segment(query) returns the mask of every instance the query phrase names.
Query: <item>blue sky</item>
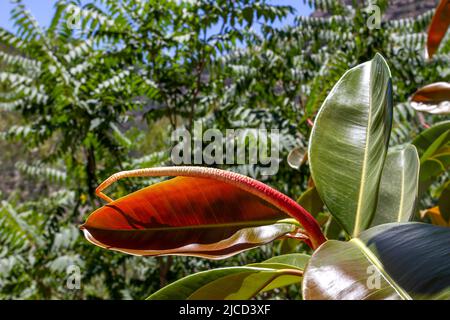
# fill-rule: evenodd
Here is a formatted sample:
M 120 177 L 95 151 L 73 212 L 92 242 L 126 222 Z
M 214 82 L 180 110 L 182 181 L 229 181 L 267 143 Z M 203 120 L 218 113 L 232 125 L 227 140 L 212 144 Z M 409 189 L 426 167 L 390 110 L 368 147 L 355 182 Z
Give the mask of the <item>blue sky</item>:
M 22 0 L 26 7 L 30 10 L 41 25 L 46 26 L 49 24 L 54 11 L 54 5 L 57 0 Z M 13 29 L 12 22 L 9 20 L 10 16 L 10 11 L 14 5 L 8 0 L 0 0 L 0 26 L 9 30 Z M 268 2 L 272 4 L 283 5 L 290 5 L 294 7 L 297 15 L 308 15 L 311 13 L 311 9 L 300 0 L 269 0 Z M 295 16 L 290 15 L 283 22 L 283 24 L 292 24 Z M 278 21 L 274 26 L 279 26 L 281 25 Z

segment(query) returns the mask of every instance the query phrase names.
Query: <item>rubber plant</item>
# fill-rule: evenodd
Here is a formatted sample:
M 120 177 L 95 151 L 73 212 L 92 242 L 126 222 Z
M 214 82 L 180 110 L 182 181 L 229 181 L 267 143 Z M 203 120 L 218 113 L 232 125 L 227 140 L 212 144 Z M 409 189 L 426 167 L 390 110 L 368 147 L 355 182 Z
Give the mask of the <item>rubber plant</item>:
M 268 186 L 251 178 L 223 170 L 200 167 L 169 167 L 142 169 L 117 173 L 98 186 L 97 194 L 108 203 L 91 214 L 81 228 L 89 241 L 104 248 L 141 256 L 182 255 L 221 259 L 281 238 L 291 238 L 306 242 L 312 249 L 312 255 L 293 253 L 274 257 L 261 263 L 203 271 L 178 280 L 150 295 L 148 299 L 249 299 L 262 292 L 300 282 L 304 299 L 444 299 L 450 297 L 450 228 L 410 221 L 414 214 L 418 195 L 420 163 L 416 147 L 411 144 L 388 149 L 393 116 L 391 75 L 387 64 L 382 56 L 378 54 L 372 60 L 348 70 L 333 88 L 317 114 L 310 138 L 308 155 L 315 191 L 308 193 L 318 195 L 337 223 L 345 232 L 348 241 L 327 239 L 313 216 L 297 202 Z M 114 200 L 104 194 L 103 190 L 119 179 L 140 176 L 164 176 L 175 177 Z
M 425 130 L 416 137 L 412 143 L 417 147 L 420 157 L 419 193 L 419 195 L 425 192 L 435 180 L 450 170 L 450 121 L 437 122 L 434 126 Z M 437 187 L 435 192 L 435 196 L 438 200 L 437 205 L 421 212 L 422 218 L 426 217 L 430 218 L 432 223 L 437 225 L 450 227 L 450 181 L 447 174 L 447 180 Z

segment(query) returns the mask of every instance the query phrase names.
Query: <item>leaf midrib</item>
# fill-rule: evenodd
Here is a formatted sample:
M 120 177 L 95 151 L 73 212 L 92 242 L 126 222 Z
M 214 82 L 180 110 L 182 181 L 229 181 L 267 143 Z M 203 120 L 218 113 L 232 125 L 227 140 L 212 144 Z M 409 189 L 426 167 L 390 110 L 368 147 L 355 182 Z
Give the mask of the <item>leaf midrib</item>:
M 377 268 L 380 273 L 388 283 L 396 292 L 403 300 L 412 300 L 411 296 L 395 282 L 385 270 L 381 262 L 370 249 L 366 246 L 364 242 L 357 238 L 354 238 L 349 241 L 354 243 L 360 250 L 363 254 L 369 261 L 373 265 Z
M 87 229 L 94 229 L 108 231 L 121 231 L 125 232 L 148 231 L 164 231 L 171 230 L 169 231 L 181 230 L 196 229 L 219 228 L 235 227 L 244 226 L 253 227 L 269 225 L 278 224 L 292 224 L 298 226 L 300 226 L 299 222 L 294 219 L 284 219 L 280 220 L 265 220 L 245 221 L 229 223 L 213 224 L 194 225 L 182 226 L 172 226 L 152 228 L 132 229 L 119 229 L 105 228 L 94 226 L 81 226 Z
M 397 222 L 401 222 L 401 218 L 403 209 L 404 201 L 404 196 L 405 172 L 405 164 L 404 157 L 406 156 L 404 150 L 402 153 L 401 162 L 402 162 L 401 173 L 401 182 L 400 199 L 399 206 L 397 218 Z
M 355 223 L 353 231 L 353 235 L 354 237 L 358 235 L 360 231 L 360 225 L 363 197 L 365 190 L 365 185 L 367 166 L 368 151 L 368 147 L 370 142 L 370 131 L 372 120 L 372 100 L 371 95 L 372 89 L 372 74 L 370 74 L 369 79 L 369 106 L 368 123 L 366 129 L 366 138 L 364 152 L 363 164 L 362 168 L 360 185 L 358 199 L 357 209 L 355 217 Z M 369 73 L 373 72 L 372 71 L 372 63 L 371 61 Z

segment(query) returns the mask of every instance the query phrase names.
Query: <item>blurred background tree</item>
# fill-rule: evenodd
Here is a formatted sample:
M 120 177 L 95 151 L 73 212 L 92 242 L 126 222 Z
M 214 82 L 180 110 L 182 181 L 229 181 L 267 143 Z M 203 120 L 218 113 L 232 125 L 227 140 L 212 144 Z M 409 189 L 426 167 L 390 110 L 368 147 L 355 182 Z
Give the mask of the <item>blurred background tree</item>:
M 201 122 L 205 128 L 275 128 L 281 131 L 281 160 L 278 175 L 262 177 L 258 166 L 241 167 L 226 165 L 220 166 L 249 174 L 296 198 L 307 188 L 309 173 L 308 165 L 293 170 L 285 159 L 293 148 L 306 146 L 312 122 L 317 111 L 334 84 L 348 68 L 370 59 L 378 51 L 385 56 L 392 69 L 395 101 L 393 146 L 409 141 L 427 124 L 435 122 L 440 116 L 419 114 L 410 107 L 408 98 L 422 85 L 449 79 L 449 43 L 448 38 L 431 60 L 425 57 L 426 32 L 434 11 L 427 10 L 417 16 L 394 20 L 382 20 L 379 28 L 372 28 L 367 22 L 372 13 L 362 4 L 325 0 L 305 1 L 316 10 L 313 17 L 297 15 L 293 25 L 274 26 L 276 20 L 282 25 L 288 15 L 296 14 L 293 7 L 270 4 L 262 0 L 176 1 L 100 0 L 87 2 L 57 1 L 50 26 L 43 28 L 19 0 L 10 15 L 16 27 L 14 33 L 0 27 L 0 115 L 2 172 L 0 218 L 0 298 L 44 298 L 141 299 L 170 281 L 204 269 L 220 266 L 222 262 L 188 258 L 138 258 L 98 249 L 84 241 L 77 227 L 93 209 L 102 204 L 94 195 L 95 186 L 116 171 L 170 164 L 170 134 L 181 126 L 192 132 L 195 121 Z M 287 248 L 278 243 L 241 254 L 227 261 L 227 265 L 238 265 L 261 260 Z M 155 179 L 133 179 L 119 184 L 112 193 L 117 197 L 159 180 Z M 79 266 L 82 278 L 80 290 L 69 290 L 66 285 L 70 265 Z M 298 290 L 288 289 L 269 294 L 264 298 L 299 298 Z M 387 2 L 379 0 L 378 5 L 382 12 L 389 9 Z M 300 244 L 299 250 L 308 250 Z

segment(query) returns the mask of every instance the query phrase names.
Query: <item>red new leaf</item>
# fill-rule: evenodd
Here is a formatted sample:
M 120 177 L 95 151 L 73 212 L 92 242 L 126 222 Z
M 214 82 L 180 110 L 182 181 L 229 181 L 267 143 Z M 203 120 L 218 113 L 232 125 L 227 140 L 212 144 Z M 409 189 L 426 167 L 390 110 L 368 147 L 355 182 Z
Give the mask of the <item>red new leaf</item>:
M 437 50 L 441 42 L 445 35 L 450 23 L 450 0 L 441 0 L 432 19 L 431 25 L 430 25 L 428 33 L 427 46 L 428 56 L 431 58 Z
M 450 113 L 450 83 L 444 82 L 439 82 L 427 85 L 421 88 L 415 92 L 411 99 L 411 105 L 415 110 L 435 114 L 446 114 Z
M 425 86 L 421 88 L 415 92 L 411 99 L 414 102 L 427 103 L 431 103 L 436 104 L 445 101 L 450 101 L 450 83 L 446 82 L 437 82 Z
M 283 236 L 301 234 L 298 222 L 290 217 L 296 218 L 309 236 L 307 242 L 316 247 L 325 240 L 315 220 L 300 206 L 293 200 L 264 184 L 250 178 L 234 173 L 217 169 L 194 167 L 167 167 L 129 171 L 114 175 L 98 187 L 98 195 L 110 202 L 90 215 L 82 228 L 87 239 L 93 243 L 102 247 L 138 255 L 164 255 L 171 254 L 196 256 L 212 258 L 223 258 L 269 242 Z M 131 176 L 180 176 L 175 178 L 150 186 L 114 201 L 100 192 L 118 179 Z

